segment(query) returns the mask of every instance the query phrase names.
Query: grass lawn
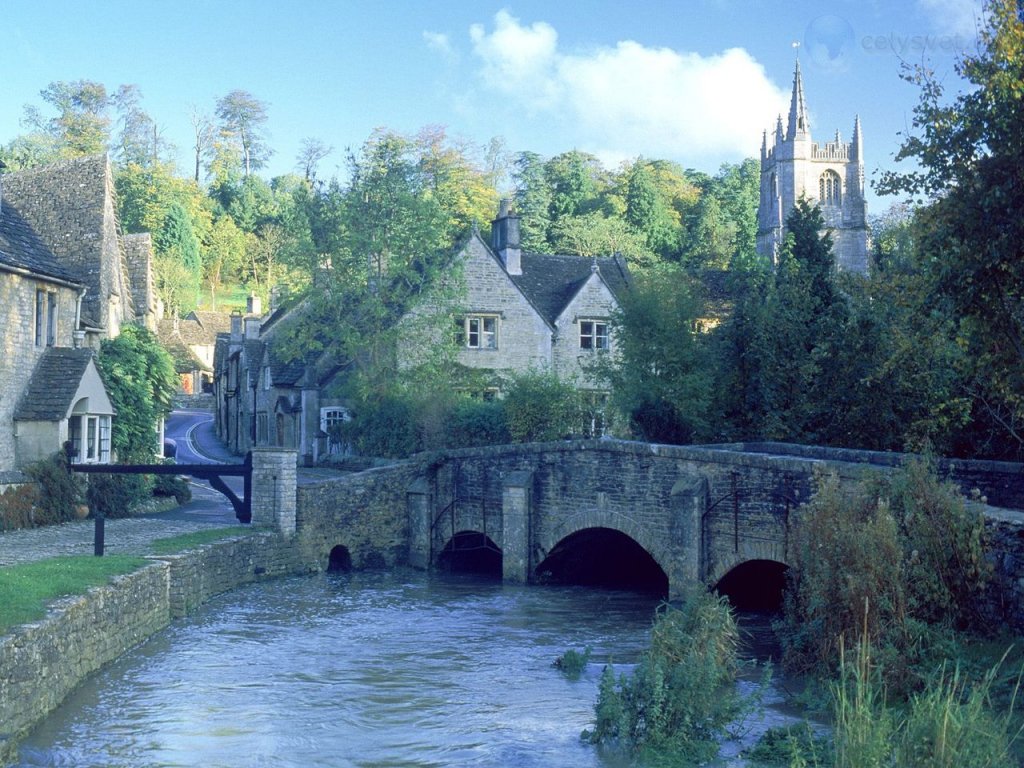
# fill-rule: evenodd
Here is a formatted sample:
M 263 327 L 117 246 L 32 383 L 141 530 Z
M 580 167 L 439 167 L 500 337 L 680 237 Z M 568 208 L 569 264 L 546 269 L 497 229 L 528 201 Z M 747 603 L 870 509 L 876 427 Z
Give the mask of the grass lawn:
M 235 526 L 224 528 L 213 528 L 161 539 L 154 540 L 151 545 L 152 553 L 158 555 L 170 555 L 230 537 L 249 534 L 251 529 Z
M 147 563 L 143 557 L 120 555 L 104 557 L 86 556 L 58 557 L 36 562 L 0 568 L 0 632 L 4 632 L 17 625 L 38 620 L 44 617 L 49 603 L 58 597 L 83 594 L 91 587 L 105 584 L 114 576 L 132 572 Z

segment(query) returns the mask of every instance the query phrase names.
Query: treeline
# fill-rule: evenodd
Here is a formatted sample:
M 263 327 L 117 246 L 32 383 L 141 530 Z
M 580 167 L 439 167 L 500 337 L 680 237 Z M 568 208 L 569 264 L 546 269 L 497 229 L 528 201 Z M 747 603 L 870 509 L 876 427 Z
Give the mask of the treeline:
M 270 155 L 265 103 L 238 91 L 218 100 L 212 119 L 195 116 L 194 168 L 179 176 L 155 123 L 141 110 L 137 88 L 122 87 L 111 97 L 100 84 L 56 82 L 41 94 L 53 116 L 27 109 L 28 133 L 3 146 L 0 156 L 11 168 L 106 149 L 114 156 L 123 227 L 154 232 L 161 292 L 169 305 L 183 312 L 209 294 L 208 306 L 231 285 L 268 297 L 274 289 L 309 298 L 306 323 L 282 336 L 281 351 L 294 359 L 327 361 L 329 370 L 352 365 L 348 396 L 362 425 L 387 424 L 387 433 L 409 436 L 389 452 L 430 447 L 455 435 L 532 435 L 530 424 L 559 425 L 558 434 L 582 434 L 599 426 L 616 434 L 666 442 L 770 439 L 886 450 L 932 450 L 939 454 L 1020 459 L 1024 443 L 1024 185 L 1024 133 L 1022 24 L 1009 0 L 991 3 L 982 48 L 960 64 L 969 89 L 949 100 L 926 69 L 907 70 L 922 97 L 899 157 L 916 160 L 916 171 L 882 176 L 878 190 L 915 199 L 874 222 L 872 272 L 867 276 L 836 274 L 818 209 L 797 205 L 778 264 L 769 265 L 755 255 L 758 173 L 754 160 L 723 168 L 714 178 L 663 161 L 637 159 L 611 172 L 588 154 L 574 150 L 551 158 L 508 152 L 499 140 L 483 148 L 457 141 L 436 127 L 408 137 L 381 129 L 345 158 L 347 177 L 322 179 L 318 169 L 332 149 L 314 138 L 305 142 L 294 173 L 267 181 L 258 174 Z M 430 349 L 423 366 L 399 368 L 392 350 L 403 341 L 394 321 L 448 268 L 452 245 L 475 225 L 485 230 L 505 193 L 515 198 L 527 250 L 627 256 L 636 280 L 612 326 L 620 355 L 596 365 L 610 395 L 602 413 L 595 414 L 595 402 L 559 402 L 546 382 L 522 381 L 528 419 L 510 417 L 503 406 L 452 403 L 451 390 L 467 386 L 447 349 Z M 585 416 L 562 427 L 566 413 Z
M 368 217 L 395 231 L 395 238 L 422 252 L 441 242 L 448 248 L 474 225 L 485 231 L 496 213 L 499 197 L 512 197 L 522 218 L 526 249 L 593 256 L 620 252 L 641 272 L 664 262 L 724 267 L 753 258 L 758 183 L 756 162 L 725 166 L 713 177 L 665 161 L 638 159 L 609 171 L 591 154 L 573 150 L 551 158 L 508 150 L 499 138 L 482 147 L 448 136 L 443 128 L 429 127 L 410 137 L 379 129 L 359 148 L 337 151 L 318 138 L 304 138 L 292 173 L 267 179 L 260 175 L 274 153 L 267 130 L 270 105 L 240 89 L 218 99 L 209 113 L 192 110 L 188 168 L 176 166 L 175 152 L 159 122 L 146 112 L 138 85 L 122 85 L 112 92 L 99 82 L 54 82 L 40 92 L 41 105 L 26 105 L 22 124 L 26 131 L 0 147 L 0 157 L 10 172 L 81 155 L 108 153 L 114 162 L 121 223 L 126 232 L 149 231 L 154 237 L 158 286 L 168 307 L 182 314 L 197 306 L 225 308 L 250 291 L 267 299 L 276 288 L 301 293 L 321 268 L 351 259 L 377 259 L 376 244 L 356 241 L 352 233 Z M 343 153 L 344 178 L 320 175 L 325 159 Z M 383 194 L 368 197 L 364 183 L 371 175 Z

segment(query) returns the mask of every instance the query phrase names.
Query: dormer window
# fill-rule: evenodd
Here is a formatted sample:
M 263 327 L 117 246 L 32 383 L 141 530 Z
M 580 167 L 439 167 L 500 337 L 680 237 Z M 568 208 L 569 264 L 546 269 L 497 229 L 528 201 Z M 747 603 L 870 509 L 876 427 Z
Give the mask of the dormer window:
M 607 350 L 609 345 L 608 328 L 607 322 L 600 320 L 581 320 L 579 324 L 580 330 L 580 338 L 579 336 L 580 349 L 589 350 Z

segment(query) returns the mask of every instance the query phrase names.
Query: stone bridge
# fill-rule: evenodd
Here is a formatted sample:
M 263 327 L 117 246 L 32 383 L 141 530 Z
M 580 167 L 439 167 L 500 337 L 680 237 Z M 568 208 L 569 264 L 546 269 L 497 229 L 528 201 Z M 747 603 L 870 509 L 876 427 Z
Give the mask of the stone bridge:
M 525 583 L 543 580 L 549 567 L 573 540 L 589 547 L 595 531 L 613 535 L 622 543 L 642 550 L 664 575 L 665 591 L 673 598 L 695 583 L 717 585 L 754 565 L 786 568 L 790 517 L 809 498 L 815 472 L 834 472 L 845 484 L 906 460 L 902 455 L 778 444 L 737 444 L 710 446 L 668 446 L 612 440 L 595 440 L 488 447 L 421 455 L 409 461 L 297 487 L 293 509 L 282 518 L 272 510 L 292 507 L 287 483 L 273 482 L 277 501 L 254 509 L 254 522 L 268 522 L 294 531 L 310 560 L 367 566 L 401 564 L 430 569 L 459 551 L 460 542 L 492 554 L 505 581 Z M 1024 509 L 1024 476 L 1021 464 L 944 461 L 939 469 L 966 490 L 979 488 L 993 506 Z M 1008 528 L 1001 556 L 1004 569 L 1024 578 L 1024 515 L 995 509 L 990 524 Z M 605 567 L 612 568 L 621 551 L 612 546 L 599 552 Z M 1014 600 L 1021 601 L 1024 579 L 1020 578 Z M 765 571 L 749 570 L 749 578 L 762 579 Z

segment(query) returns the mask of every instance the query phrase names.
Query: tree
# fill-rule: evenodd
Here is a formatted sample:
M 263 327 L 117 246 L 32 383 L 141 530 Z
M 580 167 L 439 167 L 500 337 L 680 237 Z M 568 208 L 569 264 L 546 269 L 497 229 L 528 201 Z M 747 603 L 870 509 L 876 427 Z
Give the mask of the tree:
M 141 107 L 142 93 L 137 85 L 122 85 L 111 98 L 111 103 L 117 110 L 120 129 L 116 141 L 116 156 L 122 165 L 134 164 L 144 168 L 158 163 L 171 147 L 161 135 L 159 128 L 155 122 Z
M 480 225 L 491 221 L 495 216 L 498 206 L 498 194 L 493 182 L 493 177 L 471 158 L 478 150 L 462 142 L 454 142 L 447 137 L 443 128 L 431 127 L 421 131 L 416 138 L 416 151 L 420 158 L 420 170 L 430 191 L 440 207 L 447 213 L 452 234 L 468 230 L 474 224 Z
M 296 166 L 303 174 L 305 181 L 312 183 L 316 178 L 316 174 L 319 163 L 333 151 L 333 147 L 328 146 L 318 138 L 307 137 L 301 141 L 299 153 L 296 159 Z
M 103 340 L 97 360 L 98 368 L 117 415 L 113 421 L 111 432 L 111 445 L 122 462 L 147 461 L 152 459 L 157 449 L 156 439 L 159 423 L 172 409 L 172 399 L 178 384 L 173 362 L 169 354 L 149 331 L 138 325 L 125 325 L 117 338 Z
M 592 155 L 575 150 L 552 157 L 544 166 L 544 175 L 551 192 L 550 216 L 555 224 L 560 218 L 587 213 L 598 207 L 597 200 L 598 194 L 603 186 L 601 178 L 602 168 L 597 158 Z
M 678 236 L 677 227 L 673 222 L 668 209 L 646 163 L 642 160 L 637 160 L 626 174 L 625 220 L 645 238 L 648 249 L 664 258 L 678 249 Z
M 976 362 L 971 388 L 979 412 L 992 428 L 1002 432 L 1003 453 L 1020 454 L 1024 449 L 1024 225 L 1019 214 L 1024 207 L 1024 101 L 1021 97 L 1021 84 L 1024 80 L 1024 23 L 1015 0 L 990 0 L 978 52 L 963 56 L 956 69 L 970 87 L 946 104 L 943 86 L 926 67 L 909 70 L 905 78 L 921 87 L 920 100 L 914 112 L 913 133 L 906 138 L 896 158 L 916 160 L 915 171 L 884 174 L 877 188 L 884 193 L 905 193 L 931 202 L 920 214 L 920 250 L 937 295 L 948 301 L 959 323 L 961 338 Z
M 229 216 L 222 215 L 215 219 L 208 241 L 205 245 L 203 263 L 205 279 L 210 291 L 212 309 L 216 310 L 216 296 L 221 287 L 225 273 L 236 273 L 243 262 L 246 254 L 246 237 Z
M 110 142 L 110 120 L 108 113 L 112 101 L 103 84 L 88 80 L 79 80 L 74 82 L 58 81 L 52 82 L 40 94 L 43 100 L 58 112 L 55 117 L 45 119 L 36 107 L 25 107 L 24 123 L 36 132 L 51 136 L 64 157 L 75 157 L 106 152 Z
M 680 444 L 704 439 L 708 436 L 712 389 L 705 340 L 701 335 L 697 321 L 703 311 L 696 283 L 679 268 L 666 266 L 637 278 L 630 290 L 620 298 L 621 310 L 611 319 L 616 355 L 600 357 L 595 373 L 611 386 L 613 406 L 626 417 L 634 433 L 647 441 Z
M 521 243 L 524 250 L 532 252 L 546 252 L 549 246 L 548 233 L 551 223 L 550 209 L 552 196 L 544 172 L 544 161 L 539 154 L 531 152 L 520 152 L 514 163 L 513 181 L 515 186 L 515 208 L 521 219 Z
M 193 107 L 190 112 L 190 123 L 192 127 L 193 144 L 192 148 L 194 160 L 194 182 L 198 185 L 200 181 L 200 173 L 202 160 L 211 157 L 216 137 L 216 132 L 212 120 L 208 115 L 201 113 Z
M 236 147 L 239 153 L 244 176 L 249 177 L 252 171 L 262 168 L 273 151 L 266 145 L 267 104 L 246 91 L 236 89 L 219 99 L 216 104 L 215 114 L 220 119 L 220 128 L 222 136 Z
M 188 214 L 180 204 L 172 203 L 168 209 L 160 230 L 154 234 L 154 241 L 157 281 L 164 299 L 173 312 L 180 312 L 195 306 L 202 273 L 202 264 L 198 239 L 195 234 Z
M 623 255 L 631 267 L 640 270 L 650 268 L 655 261 L 655 256 L 649 248 L 642 234 L 638 233 L 620 218 L 606 216 L 598 211 L 579 216 L 563 217 L 551 229 L 551 245 L 559 252 L 572 253 L 586 258 L 611 256 L 617 254 Z

